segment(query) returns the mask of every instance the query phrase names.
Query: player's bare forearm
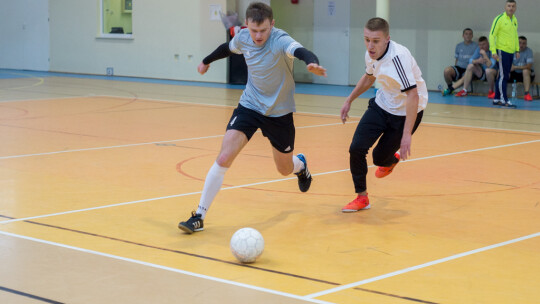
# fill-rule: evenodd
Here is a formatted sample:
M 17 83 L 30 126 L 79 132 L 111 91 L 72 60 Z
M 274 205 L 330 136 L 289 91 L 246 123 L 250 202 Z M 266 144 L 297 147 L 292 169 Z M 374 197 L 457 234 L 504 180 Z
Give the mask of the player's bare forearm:
M 406 118 L 404 128 L 404 133 L 412 134 L 412 132 L 415 123 L 418 110 L 419 99 L 417 87 L 407 91 L 406 110 Z
M 349 117 L 348 114 L 351 104 L 355 99 L 372 86 L 376 78 L 372 75 L 364 74 L 346 100 L 341 110 L 340 117 L 343 123 L 345 123 Z
M 357 84 L 347 99 L 348 102 L 351 103 L 359 96 L 370 88 L 373 84 L 376 78 L 372 75 L 364 74 L 358 82 Z
M 485 63 L 485 59 L 482 57 L 479 58 L 474 60 L 473 61 L 474 64 L 478 64 L 481 65 Z
M 411 146 L 412 132 L 414 125 L 416 121 L 418 108 L 419 98 L 417 88 L 413 88 L 407 92 L 406 109 L 406 116 L 402 138 L 400 150 L 401 157 L 404 161 L 410 156 L 411 152 Z

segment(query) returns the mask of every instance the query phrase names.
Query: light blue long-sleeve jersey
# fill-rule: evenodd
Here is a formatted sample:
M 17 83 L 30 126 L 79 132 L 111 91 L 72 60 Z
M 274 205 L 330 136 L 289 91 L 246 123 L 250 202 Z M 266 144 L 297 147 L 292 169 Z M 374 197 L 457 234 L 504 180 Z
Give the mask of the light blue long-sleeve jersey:
M 282 116 L 295 111 L 294 93 L 295 87 L 295 83 L 293 77 L 293 71 L 294 51 L 302 45 L 297 42 L 284 31 L 273 27 L 270 35 L 264 46 L 257 46 L 252 40 L 248 29 L 243 29 L 229 42 L 229 47 L 232 52 L 238 54 L 243 54 L 248 68 L 248 79 L 246 87 L 240 99 L 240 104 L 245 107 L 256 111 L 266 116 L 277 117 Z

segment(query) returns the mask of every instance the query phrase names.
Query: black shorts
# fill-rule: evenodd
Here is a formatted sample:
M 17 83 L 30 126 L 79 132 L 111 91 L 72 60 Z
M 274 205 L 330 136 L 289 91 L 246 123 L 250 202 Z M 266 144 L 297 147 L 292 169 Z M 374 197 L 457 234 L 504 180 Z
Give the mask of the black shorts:
M 455 72 L 455 76 L 453 80 L 454 81 L 456 81 L 464 76 L 466 69 L 458 66 L 453 66 L 453 68 Z
M 243 132 L 247 137 L 249 141 L 254 133 L 260 128 L 262 132 L 263 136 L 267 137 L 274 148 L 283 153 L 288 153 L 294 151 L 295 132 L 295 128 L 293 120 L 293 112 L 279 117 L 271 117 L 265 116 L 253 110 L 247 108 L 239 104 L 232 114 L 226 129 L 229 130 L 233 129 Z
M 480 77 L 478 77 L 474 72 L 473 74 L 473 78 L 471 79 L 475 80 L 479 80 L 484 81 L 486 80 L 486 75 L 485 70 L 486 69 L 482 68 L 482 73 Z
M 517 82 L 523 82 L 523 73 L 518 73 L 515 71 L 511 71 L 510 74 L 510 79 L 509 77 L 510 82 L 513 82 L 514 80 Z M 531 75 L 531 83 L 534 79 L 535 77 L 534 71 Z

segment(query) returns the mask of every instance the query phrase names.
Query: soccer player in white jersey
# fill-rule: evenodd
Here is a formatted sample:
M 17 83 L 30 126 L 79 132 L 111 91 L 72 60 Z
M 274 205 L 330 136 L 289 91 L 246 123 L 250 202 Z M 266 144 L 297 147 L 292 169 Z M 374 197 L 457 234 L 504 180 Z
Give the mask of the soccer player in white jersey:
M 341 119 L 344 124 L 347 119 L 351 104 L 356 98 L 371 87 L 376 79 L 381 87 L 377 90 L 376 97 L 370 99 L 368 108 L 359 123 L 355 132 L 349 149 L 350 157 L 350 168 L 357 197 L 347 205 L 342 208 L 342 212 L 354 212 L 370 208 L 367 190 L 366 177 L 368 170 L 366 158 L 369 149 L 379 140 L 373 151 L 373 162 L 378 168 L 375 173 L 376 177 L 381 178 L 390 174 L 399 161 L 407 159 L 411 153 L 411 138 L 421 121 L 428 98 L 426 85 L 421 76 L 421 72 L 415 60 L 408 49 L 390 39 L 388 22 L 381 18 L 372 18 L 366 24 L 364 30 L 364 41 L 367 49 L 365 55 L 366 71 L 346 100 L 341 110 Z
M 295 134 L 295 130 L 292 113 L 295 112 L 293 68 L 293 61 L 296 56 L 307 64 L 307 70 L 316 75 L 326 76 L 326 69 L 320 66 L 316 56 L 282 30 L 275 28 L 272 9 L 264 3 L 251 3 L 246 11 L 246 29 L 241 30 L 229 43 L 222 44 L 199 64 L 198 71 L 202 74 L 206 73 L 211 62 L 230 56 L 232 53 L 243 54 L 248 68 L 248 82 L 237 107 L 230 118 L 219 155 L 207 175 L 198 208 L 187 221 L 179 223 L 178 228 L 190 234 L 203 229 L 203 221 L 211 204 L 222 185 L 225 173 L 234 160 L 256 131 L 260 128 L 264 136 L 268 138 L 273 148 L 273 156 L 278 172 L 284 175 L 297 174 L 300 191 L 305 192 L 309 189 L 312 178 L 307 166 L 306 157 L 302 154 L 293 155 Z

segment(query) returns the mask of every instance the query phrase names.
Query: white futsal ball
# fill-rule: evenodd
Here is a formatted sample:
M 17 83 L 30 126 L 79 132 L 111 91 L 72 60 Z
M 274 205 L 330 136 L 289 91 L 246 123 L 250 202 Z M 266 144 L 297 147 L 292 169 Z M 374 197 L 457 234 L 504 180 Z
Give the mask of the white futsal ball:
M 241 228 L 233 234 L 230 243 L 230 249 L 233 254 L 240 262 L 245 263 L 251 263 L 255 261 L 262 253 L 264 249 L 264 240 L 262 235 L 256 230 L 252 228 Z

